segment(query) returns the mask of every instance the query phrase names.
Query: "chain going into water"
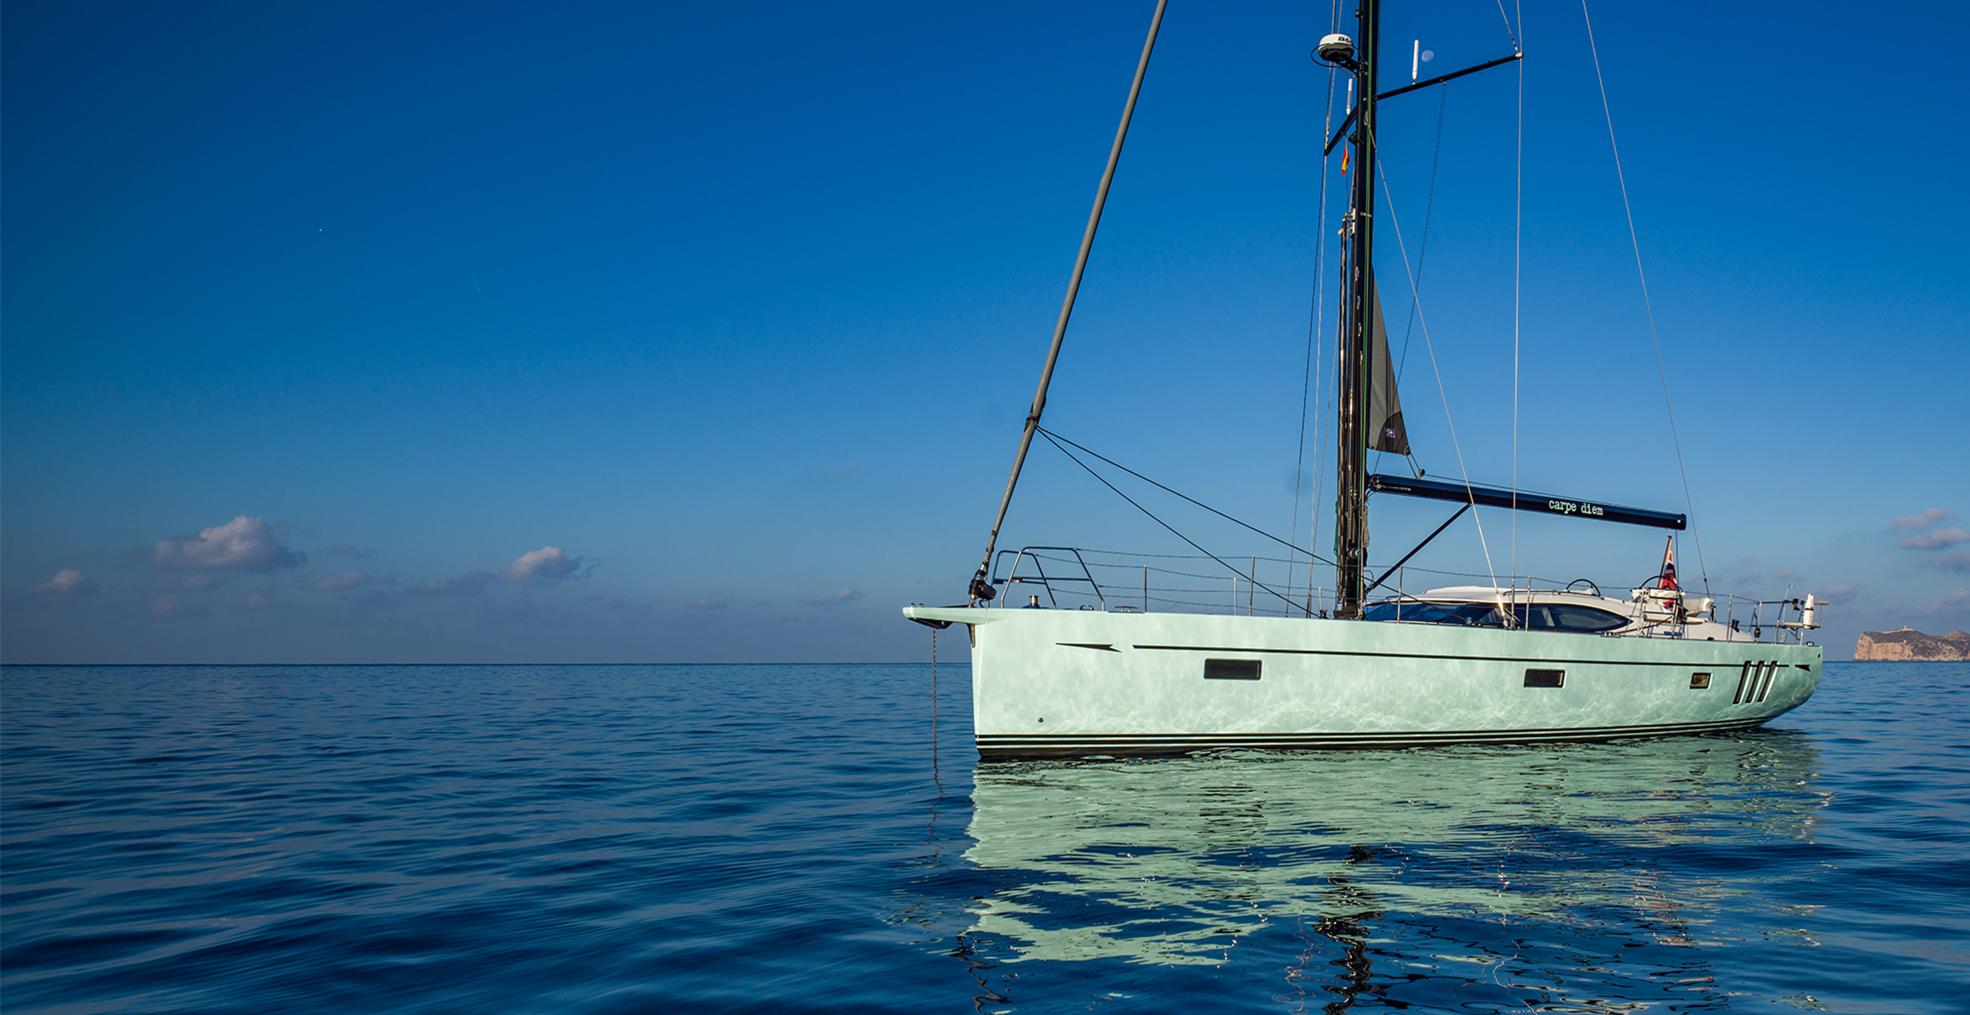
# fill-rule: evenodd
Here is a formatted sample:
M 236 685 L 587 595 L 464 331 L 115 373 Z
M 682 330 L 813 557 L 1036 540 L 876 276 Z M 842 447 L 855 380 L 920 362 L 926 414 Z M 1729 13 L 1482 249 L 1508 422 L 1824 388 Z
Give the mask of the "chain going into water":
M 934 626 L 931 630 L 931 741 L 933 768 L 933 774 L 938 768 L 937 728 L 938 712 L 938 686 L 937 657 L 938 631 Z

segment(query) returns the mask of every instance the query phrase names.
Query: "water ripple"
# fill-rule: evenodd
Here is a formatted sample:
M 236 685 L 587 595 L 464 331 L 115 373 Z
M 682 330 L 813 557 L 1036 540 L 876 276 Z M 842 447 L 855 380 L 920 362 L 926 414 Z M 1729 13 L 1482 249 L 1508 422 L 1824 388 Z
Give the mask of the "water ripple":
M 1237 752 L 1184 759 L 974 765 L 963 679 L 947 681 L 935 746 L 923 667 L 448 667 L 6 668 L 0 688 L 0 990 L 14 1011 L 514 1010 L 869 1011 L 1524 1011 L 1963 1010 L 1970 970 L 1970 666 L 1833 664 L 1815 701 L 1764 732 L 1620 744 L 1313 754 Z

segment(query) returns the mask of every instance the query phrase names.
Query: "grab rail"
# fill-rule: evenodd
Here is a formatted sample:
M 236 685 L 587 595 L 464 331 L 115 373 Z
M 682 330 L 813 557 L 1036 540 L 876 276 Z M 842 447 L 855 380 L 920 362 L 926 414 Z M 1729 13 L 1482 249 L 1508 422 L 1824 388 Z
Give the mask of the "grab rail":
M 1004 579 L 992 578 L 992 585 L 1002 585 L 1008 595 L 1014 586 L 1022 583 L 1036 584 L 1045 590 L 1050 608 L 1059 608 L 1053 583 L 1086 584 L 1091 589 L 1102 610 L 1108 610 L 1108 605 L 1099 583 L 1094 578 L 1078 548 L 1063 546 L 1023 546 L 1017 551 L 999 550 L 994 562 L 993 573 L 997 574 L 1000 563 L 1008 553 L 1014 557 L 1008 576 Z M 1081 571 L 1080 578 L 1071 575 L 1049 576 L 1045 571 L 1043 560 L 1038 551 L 1070 552 Z M 1019 570 L 1021 561 L 1031 558 L 1035 577 L 1020 577 Z M 1010 596 L 1002 594 L 998 601 L 1001 608 L 1005 608 Z
M 1327 588 L 1308 588 L 1307 562 L 1260 555 L 1231 557 L 1250 569 L 1230 577 L 1228 588 L 1207 567 L 1191 569 L 1180 562 L 1213 558 L 1164 553 L 1140 553 L 1056 545 L 1029 545 L 996 551 L 989 581 L 1002 592 L 992 605 L 999 608 L 1039 605 L 1052 609 L 1075 608 L 1074 598 L 1085 596 L 1079 608 L 1126 612 L 1149 611 L 1153 605 L 1182 612 L 1254 613 L 1253 586 L 1263 581 L 1275 588 L 1288 589 L 1296 602 L 1306 599 L 1310 613 L 1327 601 Z M 1803 640 L 1805 632 L 1783 622 L 1801 607 L 1799 599 L 1764 600 L 1718 592 L 1712 620 L 1759 642 Z M 1509 587 L 1520 594 L 1537 591 L 1599 593 L 1600 586 L 1583 578 L 1569 581 L 1520 575 Z M 1491 576 L 1408 566 L 1387 569 L 1398 575 L 1485 579 Z M 1681 624 L 1651 624 L 1623 636 L 1681 638 Z M 1016 586 L 1038 586 L 1033 603 L 1011 603 Z M 1395 599 L 1416 600 L 1416 594 L 1402 591 L 1407 582 L 1396 576 L 1392 581 Z M 1118 572 L 1103 580 L 1094 575 L 1097 568 Z M 1741 621 L 1735 610 L 1748 608 L 1752 616 Z M 1781 614 L 1776 620 L 1766 614 L 1775 605 Z

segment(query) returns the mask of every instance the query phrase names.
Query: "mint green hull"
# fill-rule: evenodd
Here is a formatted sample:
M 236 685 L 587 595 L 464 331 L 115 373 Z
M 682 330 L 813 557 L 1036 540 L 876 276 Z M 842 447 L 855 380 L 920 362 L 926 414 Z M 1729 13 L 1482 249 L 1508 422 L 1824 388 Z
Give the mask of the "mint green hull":
M 971 630 L 974 725 L 980 755 L 988 758 L 1166 753 L 1215 748 L 1362 748 L 1454 743 L 1610 739 L 1749 728 L 1802 704 L 1817 688 L 1823 656 L 1818 645 L 1703 641 L 1330 620 L 1081 611 L 909 607 L 907 617 L 965 625 Z

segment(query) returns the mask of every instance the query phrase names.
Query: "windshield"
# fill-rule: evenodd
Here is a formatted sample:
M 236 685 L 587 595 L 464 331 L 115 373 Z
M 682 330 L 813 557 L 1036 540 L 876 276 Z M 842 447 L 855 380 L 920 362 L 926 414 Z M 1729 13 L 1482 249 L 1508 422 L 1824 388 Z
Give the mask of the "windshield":
M 1583 605 L 1563 603 L 1520 605 L 1513 608 L 1518 626 L 1531 630 L 1546 630 L 1582 633 L 1605 633 L 1627 626 L 1630 619 L 1608 611 Z
M 1394 621 L 1480 627 L 1502 627 L 1502 619 L 1496 608 L 1486 603 L 1436 603 L 1409 601 L 1392 601 L 1371 605 L 1364 610 L 1363 618 L 1370 621 Z

